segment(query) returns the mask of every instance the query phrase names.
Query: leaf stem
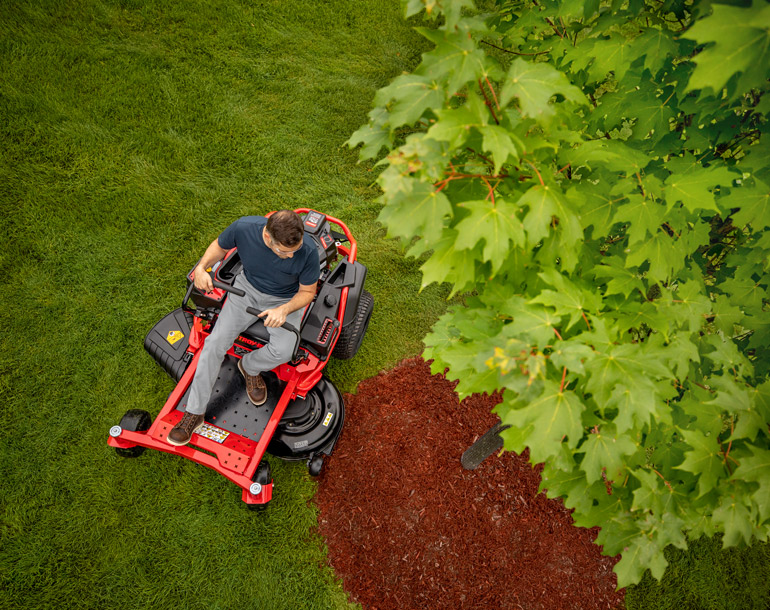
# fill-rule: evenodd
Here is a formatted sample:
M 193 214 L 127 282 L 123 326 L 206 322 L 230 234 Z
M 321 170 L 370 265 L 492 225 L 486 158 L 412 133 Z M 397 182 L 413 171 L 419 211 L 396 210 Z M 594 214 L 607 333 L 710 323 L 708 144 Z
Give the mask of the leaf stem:
M 487 106 L 491 113 L 496 124 L 499 125 L 499 121 L 496 115 L 491 103 L 483 86 L 481 78 L 480 80 L 479 78 L 478 83 L 481 91 L 485 101 L 485 105 Z
M 673 490 L 671 485 L 659 471 L 654 468 L 652 468 L 653 472 L 655 472 L 664 482 L 667 487 L 670 491 L 674 491 Z
M 559 393 L 562 393 L 564 388 L 567 370 L 567 366 L 564 366 L 563 369 L 562 378 Z
M 496 107 L 499 112 L 500 108 L 500 107 L 498 99 L 496 95 L 496 93 L 490 81 L 489 80 L 488 76 L 485 75 L 485 79 L 486 83 L 489 88 L 495 102 Z
M 646 198 L 646 194 L 644 188 L 639 172 L 636 172 L 636 177 L 637 177 L 641 192 L 644 198 Z
M 537 175 L 540 182 L 541 186 L 545 186 L 543 179 L 539 171 L 529 160 L 525 160 L 525 162 L 533 168 Z

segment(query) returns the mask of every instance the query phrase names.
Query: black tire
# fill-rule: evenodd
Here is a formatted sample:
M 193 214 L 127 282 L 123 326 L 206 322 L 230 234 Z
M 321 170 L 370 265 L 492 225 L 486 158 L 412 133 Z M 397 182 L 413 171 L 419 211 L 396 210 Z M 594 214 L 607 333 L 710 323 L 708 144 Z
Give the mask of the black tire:
M 273 482 L 273 479 L 270 464 L 266 461 L 263 460 L 259 465 L 252 479 L 255 482 L 259 483 L 264 486 Z M 265 511 L 269 503 L 269 502 L 262 504 L 248 504 L 247 506 L 249 510 L 256 511 Z
M 323 455 L 316 455 L 308 461 L 307 465 L 310 476 L 316 477 L 320 474 L 323 464 Z
M 374 300 L 372 295 L 366 290 L 362 291 L 354 320 L 346 326 L 342 328 L 339 338 L 332 354 L 335 358 L 342 359 L 350 359 L 356 354 L 361 345 L 370 321 L 374 305 Z
M 149 413 L 143 410 L 137 409 L 131 409 L 125 413 L 119 424 L 122 429 L 134 432 L 142 432 L 148 430 L 152 423 L 152 419 Z M 145 447 L 139 446 L 135 446 L 130 448 L 116 448 L 117 454 L 122 457 L 129 458 L 137 457 L 145 451 Z

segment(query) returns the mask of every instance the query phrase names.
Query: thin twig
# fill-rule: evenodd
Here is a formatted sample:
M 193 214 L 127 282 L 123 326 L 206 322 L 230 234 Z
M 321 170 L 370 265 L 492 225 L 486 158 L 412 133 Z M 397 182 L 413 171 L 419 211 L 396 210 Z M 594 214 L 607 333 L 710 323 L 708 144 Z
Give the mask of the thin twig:
M 527 53 L 512 51 L 498 46 L 493 44 L 486 41 L 481 41 L 481 43 L 490 46 L 506 53 L 513 54 L 519 56 L 536 56 L 550 53 L 550 49 L 547 51 L 532 53 Z

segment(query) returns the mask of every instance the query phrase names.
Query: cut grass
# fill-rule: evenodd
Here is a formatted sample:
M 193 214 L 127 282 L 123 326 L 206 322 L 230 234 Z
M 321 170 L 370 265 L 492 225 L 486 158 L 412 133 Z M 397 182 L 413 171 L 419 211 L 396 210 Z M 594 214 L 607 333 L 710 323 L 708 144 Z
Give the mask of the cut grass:
M 365 119 L 374 92 L 402 70 L 411 68 L 425 44 L 399 17 L 397 2 L 341 3 L 70 2 L 5 3 L 0 10 L 0 55 L 4 76 L 0 85 L 3 155 L 0 161 L 0 208 L 3 214 L 2 278 L 0 380 L 5 405 L 0 416 L 0 474 L 3 478 L 0 567 L 0 605 L 4 608 L 343 608 L 347 600 L 326 564 L 323 543 L 316 533 L 316 510 L 311 501 L 315 488 L 303 465 L 271 460 L 277 487 L 268 512 L 252 514 L 243 507 L 238 489 L 222 477 L 189 461 L 149 451 L 137 460 L 120 459 L 106 444 L 106 432 L 131 407 L 157 413 L 173 385 L 141 348 L 144 334 L 183 298 L 184 276 L 211 240 L 235 218 L 283 207 L 316 207 L 346 221 L 360 242 L 360 258 L 371 269 L 367 286 L 378 304 L 365 345 L 356 359 L 329 368 L 329 375 L 343 391 L 354 391 L 356 382 L 420 350 L 420 340 L 444 305 L 445 291 L 435 288 L 417 297 L 418 265 L 405 261 L 375 222 L 378 210 L 372 172 L 341 144 Z
M 141 347 L 145 332 L 182 299 L 184 276 L 209 243 L 233 218 L 284 207 L 316 207 L 346 221 L 358 239 L 376 309 L 366 340 L 354 360 L 330 363 L 327 371 L 340 390 L 353 392 L 358 382 L 421 350 L 421 339 L 445 307 L 446 290 L 436 286 L 419 293 L 418 263 L 404 258 L 375 221 L 379 208 L 371 165 L 361 165 L 342 144 L 365 120 L 375 91 L 400 72 L 412 69 L 428 45 L 400 18 L 398 0 L 227 3 L 75 0 L 59 4 L 41 0 L 0 4 L 0 139 L 0 210 L 2 217 L 0 300 L 0 395 L 4 398 L 0 418 L 0 607 L 5 608 L 166 608 L 313 609 L 346 608 L 346 597 L 326 565 L 323 542 L 316 533 L 315 485 L 302 466 L 271 459 L 277 490 L 268 512 L 252 514 L 243 507 L 238 489 L 220 476 L 189 461 L 150 451 L 134 461 L 120 458 L 106 444 L 107 431 L 131 407 L 157 413 L 173 385 Z M 722 551 L 698 542 L 691 553 L 673 553 L 668 578 L 660 585 L 648 580 L 628 592 L 631 608 L 706 608 L 760 608 L 768 599 L 767 544 L 744 551 Z

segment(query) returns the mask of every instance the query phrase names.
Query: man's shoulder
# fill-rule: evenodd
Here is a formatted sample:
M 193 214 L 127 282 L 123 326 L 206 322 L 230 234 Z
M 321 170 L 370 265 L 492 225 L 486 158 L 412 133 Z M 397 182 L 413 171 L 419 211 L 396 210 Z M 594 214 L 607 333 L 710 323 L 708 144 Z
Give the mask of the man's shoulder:
M 239 225 L 248 226 L 253 226 L 266 225 L 267 221 L 266 217 L 262 216 L 242 216 L 235 222 Z

